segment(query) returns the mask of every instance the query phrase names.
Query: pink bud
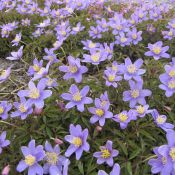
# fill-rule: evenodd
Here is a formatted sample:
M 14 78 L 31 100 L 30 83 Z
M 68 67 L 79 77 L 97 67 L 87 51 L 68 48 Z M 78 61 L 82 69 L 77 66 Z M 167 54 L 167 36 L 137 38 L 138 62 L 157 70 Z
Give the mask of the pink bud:
M 57 138 L 56 139 L 55 137 L 54 142 L 59 145 L 63 144 L 63 141 L 61 139 Z
M 97 125 L 96 129 L 98 132 L 102 131 L 102 127 L 98 126 Z
M 43 109 L 44 108 L 36 108 L 36 106 L 33 112 L 34 115 L 40 115 L 42 113 Z
M 6 165 L 2 171 L 2 175 L 8 175 L 10 170 L 10 166 L 8 164 L 7 167 Z
M 61 101 L 56 101 L 57 104 L 61 111 L 67 111 L 66 107 L 65 109 L 65 104 Z

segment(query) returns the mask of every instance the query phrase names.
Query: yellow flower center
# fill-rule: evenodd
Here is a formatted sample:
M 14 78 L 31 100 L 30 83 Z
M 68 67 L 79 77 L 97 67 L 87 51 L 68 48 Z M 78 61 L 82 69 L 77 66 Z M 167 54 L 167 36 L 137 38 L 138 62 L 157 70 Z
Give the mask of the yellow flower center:
M 156 13 L 153 14 L 154 17 L 158 17 L 158 14 Z
M 53 61 L 54 56 L 53 58 L 53 56 L 48 56 L 49 60 L 52 61 Z
M 108 78 L 109 81 L 112 82 L 115 80 L 115 75 L 109 75 Z
M 133 98 L 137 98 L 139 95 L 139 90 L 135 89 L 136 90 L 132 90 L 131 95 Z
M 74 27 L 73 30 L 77 32 L 81 29 L 78 27 Z
M 175 70 L 171 70 L 169 73 L 169 76 L 173 78 L 175 75 Z
M 56 165 L 58 161 L 58 155 L 54 152 L 46 152 L 46 158 L 47 162 L 51 165 Z
M 170 152 L 169 153 L 169 154 L 174 162 L 175 160 L 175 148 L 171 148 Z
M 116 28 L 117 30 L 121 30 L 122 28 L 122 26 L 121 25 L 117 25 Z
M 81 4 L 83 3 L 79 2 L 77 3 L 78 7 L 81 7 L 83 5 Z
M 36 64 L 34 64 L 33 67 L 34 71 L 39 72 L 40 71 L 40 67 Z
M 52 80 L 54 79 L 49 78 L 47 82 L 47 86 L 51 86 L 54 81 Z
M 95 43 L 91 42 L 89 44 L 89 48 L 93 48 L 97 45 Z
M 168 36 L 173 36 L 173 32 L 171 31 L 169 31 L 168 34 Z
M 69 67 L 69 71 L 72 73 L 76 73 L 78 70 L 77 66 L 70 65 Z
M 7 74 L 7 71 L 6 70 L 2 70 L 1 73 L 1 77 L 4 77 L 5 78 Z
M 4 110 L 4 109 L 1 105 L 0 107 L 0 115 L 3 114 Z
M 131 24 L 135 24 L 135 20 L 131 20 Z
M 171 25 L 173 26 L 171 27 L 175 28 L 175 23 Z
M 121 37 L 120 41 L 123 43 L 127 41 L 127 38 L 125 37 Z
M 61 12 L 57 11 L 54 13 L 58 16 L 61 14 L 59 13 Z
M 39 90 L 36 88 L 35 88 L 31 90 L 29 96 L 30 98 L 35 99 L 39 98 L 40 94 Z
M 145 110 L 143 106 L 142 107 L 141 105 L 137 107 L 137 112 L 140 114 L 144 114 Z
M 9 33 L 8 32 L 7 30 L 3 30 L 3 34 L 5 35 Z
M 112 70 L 117 72 L 118 71 L 118 67 L 113 65 L 112 66 Z
M 162 124 L 167 120 L 164 118 L 160 115 L 159 115 L 156 120 L 158 124 Z
M 27 5 L 28 4 L 31 2 L 28 0 L 25 1 Z
M 91 56 L 91 58 L 94 62 L 98 62 L 100 58 L 100 53 L 98 52 L 94 54 Z
M 77 102 L 81 101 L 82 97 L 80 93 L 81 92 L 76 92 L 73 96 L 73 100 Z
M 171 80 L 168 82 L 168 86 L 170 89 L 174 89 L 175 87 L 175 80 Z
M 96 111 L 95 111 L 98 116 L 101 117 L 104 115 L 104 111 L 101 109 L 96 109 Z
M 135 65 L 133 64 L 132 64 L 128 66 L 127 67 L 128 72 L 132 74 L 136 72 L 136 70 L 137 70 Z
M 101 156 L 101 157 L 106 159 L 110 157 L 111 155 L 111 154 L 108 149 L 105 149 L 101 150 L 102 155 Z
M 161 48 L 157 46 L 155 47 L 153 47 L 153 52 L 158 55 L 159 54 L 161 53 Z
M 45 70 L 45 68 L 43 66 L 37 73 L 40 75 L 42 75 Z
M 24 104 L 20 104 L 19 108 L 20 112 L 25 113 L 27 111 Z
M 132 37 L 133 39 L 137 39 L 137 34 L 133 34 Z
M 118 119 L 119 118 L 121 122 L 125 122 L 128 118 L 129 117 L 125 114 L 121 113 L 118 115 Z
M 26 9 L 23 8 L 23 9 L 20 10 L 24 13 L 25 11 L 26 13 Z
M 36 34 L 39 35 L 40 33 L 39 29 L 38 31 L 37 29 Z
M 142 12 L 140 15 L 139 13 L 139 18 L 143 18 L 144 14 Z
M 25 160 L 25 163 L 29 166 L 31 166 L 35 163 L 36 159 L 34 156 L 30 155 L 28 155 L 27 157 L 26 155 L 24 162 Z
M 48 13 L 48 9 L 45 8 L 44 11 L 45 14 Z
M 167 161 L 166 157 L 162 157 L 162 163 L 164 166 L 167 162 Z
M 80 147 L 82 144 L 82 139 L 79 137 L 75 137 L 72 142 L 75 146 Z
M 15 42 L 19 42 L 20 40 L 20 39 L 17 35 L 14 40 Z
M 61 31 L 61 34 L 64 36 L 66 36 L 67 32 L 66 34 L 66 31 Z
M 104 100 L 101 102 L 101 106 L 105 106 L 107 103 L 108 102 Z
M 30 9 L 34 12 L 37 10 L 35 9 L 37 8 L 33 7 Z
M 102 28 L 106 28 L 107 26 L 108 25 L 104 23 L 102 26 Z

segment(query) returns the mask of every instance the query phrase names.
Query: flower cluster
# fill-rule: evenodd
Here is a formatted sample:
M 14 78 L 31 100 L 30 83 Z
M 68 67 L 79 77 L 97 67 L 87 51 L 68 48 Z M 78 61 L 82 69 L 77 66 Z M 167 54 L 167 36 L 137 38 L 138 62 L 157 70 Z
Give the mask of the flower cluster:
M 100 168 L 96 166 L 91 169 L 100 175 L 115 175 L 124 174 L 123 167 L 116 163 L 119 156 L 118 145 L 127 155 L 123 162 L 130 161 L 126 168 L 129 169 L 132 158 L 138 154 L 137 150 L 129 156 L 130 147 L 126 143 L 119 145 L 124 136 L 117 138 L 122 133 L 134 128 L 139 141 L 140 137 L 139 128 L 144 129 L 143 125 L 139 126 L 140 122 L 144 121 L 146 117 L 152 116 L 150 120 L 160 131 L 166 133 L 168 144 L 154 148 L 157 159 L 151 158 L 148 163 L 152 168 L 152 174 L 175 175 L 175 136 L 174 125 L 168 122 L 168 113 L 161 116 L 163 110 L 154 104 L 156 98 L 154 92 L 158 90 L 151 89 L 149 78 L 160 71 L 155 68 L 147 69 L 149 64 L 164 64 L 165 73 L 159 75 L 160 83 L 159 88 L 165 91 L 166 97 L 172 97 L 175 92 L 175 60 L 172 48 L 175 35 L 175 19 L 170 14 L 173 8 L 172 3 L 164 2 L 157 4 L 151 1 L 138 0 L 134 3 L 114 1 L 102 0 L 45 0 L 44 3 L 31 0 L 1 0 L 0 5 L 0 12 L 9 14 L 13 12 L 25 18 L 18 18 L 14 21 L 3 24 L 4 16 L 0 27 L 2 40 L 7 42 L 11 52 L 4 56 L 8 62 L 15 65 L 0 69 L 0 85 L 4 86 L 10 82 L 18 88 L 8 94 L 10 98 L 5 97 L 0 103 L 0 118 L 2 124 L 18 128 L 18 121 L 14 124 L 9 123 L 20 119 L 25 124 L 33 125 L 32 120 L 27 120 L 34 115 L 34 119 L 45 123 L 33 129 L 44 137 L 38 136 L 36 140 L 41 145 L 36 145 L 35 140 L 29 141 L 28 146 L 21 146 L 23 157 L 15 169 L 20 173 L 28 170 L 28 175 L 41 175 L 45 174 L 56 175 L 65 175 L 72 174 L 69 169 L 69 165 L 75 163 L 74 156 L 79 170 L 83 171 L 83 163 L 80 159 L 85 156 L 91 154 L 92 162 L 95 157 Z M 11 78 L 15 73 L 18 62 L 25 66 L 20 69 L 26 70 L 27 83 L 21 81 L 14 82 Z M 102 131 L 111 131 L 115 133 L 116 127 L 119 132 L 116 136 L 117 142 L 111 136 L 100 144 L 95 141 L 96 135 L 103 136 Z M 0 154 L 12 141 L 6 140 L 6 130 L 0 136 Z M 50 139 L 58 133 L 64 134 L 64 141 L 55 138 L 56 145 L 52 146 L 50 141 L 45 141 L 44 147 L 42 144 L 43 140 Z M 52 124 L 59 118 L 59 128 L 52 128 L 54 132 L 50 132 L 50 120 Z M 164 32 L 160 25 L 160 21 L 167 21 Z M 50 116 L 49 107 L 52 113 L 61 109 L 59 115 Z M 62 130 L 69 124 L 69 134 Z M 31 138 L 35 138 L 33 131 L 27 133 Z M 157 33 L 165 40 L 161 40 L 153 35 Z M 11 132 L 12 138 L 16 140 L 17 134 Z M 3 171 L 9 172 L 10 167 L 8 164 Z M 95 145 L 100 146 L 100 151 L 94 150 Z M 144 135 L 154 140 L 145 130 Z M 64 144 L 62 152 L 59 144 Z M 79 172 L 86 175 L 92 172 Z M 131 148 L 139 147 L 134 143 Z M 34 21 L 36 16 L 39 22 Z M 25 85 L 17 87 L 20 83 Z M 46 38 L 48 44 L 44 44 Z M 41 117 L 35 117 L 40 113 Z M 143 141 L 142 146 L 147 145 Z M 32 47 L 31 53 L 27 54 Z M 87 126 L 84 130 L 83 124 Z M 172 59 L 171 63 L 166 62 Z M 52 107 L 57 109 L 52 111 Z

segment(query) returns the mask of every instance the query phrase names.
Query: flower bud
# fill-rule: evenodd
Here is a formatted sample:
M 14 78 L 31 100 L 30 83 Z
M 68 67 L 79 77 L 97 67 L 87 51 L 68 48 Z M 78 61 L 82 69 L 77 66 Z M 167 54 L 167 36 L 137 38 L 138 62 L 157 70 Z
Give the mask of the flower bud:
M 42 113 L 43 109 L 44 108 L 36 108 L 35 106 L 33 113 L 35 115 L 40 115 Z
M 98 132 L 102 131 L 102 127 L 98 126 L 96 128 L 97 133 Z
M 55 137 L 54 142 L 59 145 L 63 144 L 63 141 L 61 139 L 57 138 L 56 139 Z
M 10 166 L 8 165 L 4 167 L 2 171 L 2 175 L 8 175 L 10 170 Z

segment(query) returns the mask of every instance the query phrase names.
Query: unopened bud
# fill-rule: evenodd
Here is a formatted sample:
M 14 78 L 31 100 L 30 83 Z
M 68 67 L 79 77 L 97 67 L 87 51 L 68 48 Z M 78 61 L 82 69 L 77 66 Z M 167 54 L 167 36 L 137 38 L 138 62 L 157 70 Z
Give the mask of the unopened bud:
M 63 141 L 61 139 L 57 138 L 56 139 L 55 137 L 54 142 L 59 145 L 63 144 Z
M 97 126 L 96 129 L 96 131 L 100 132 L 101 130 L 102 132 L 102 127 L 101 126 Z
M 10 171 L 10 166 L 8 165 L 4 167 L 2 171 L 2 175 L 8 175 Z
M 33 112 L 34 115 L 40 115 L 42 113 L 43 109 L 44 108 L 36 108 L 36 106 Z

